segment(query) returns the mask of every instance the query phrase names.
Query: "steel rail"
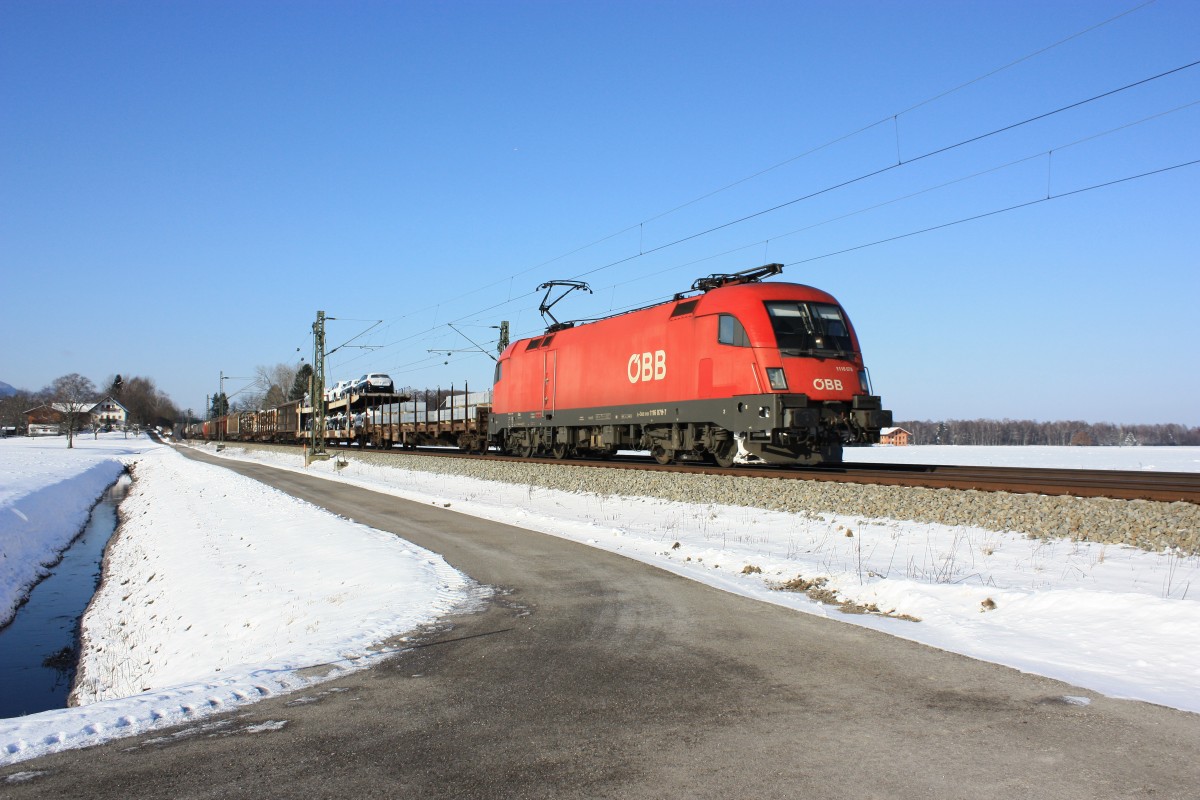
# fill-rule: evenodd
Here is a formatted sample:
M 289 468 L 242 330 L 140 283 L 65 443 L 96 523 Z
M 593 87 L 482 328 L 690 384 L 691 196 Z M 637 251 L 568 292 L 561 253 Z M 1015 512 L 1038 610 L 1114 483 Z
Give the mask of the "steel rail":
M 858 463 L 850 462 L 812 467 L 775 467 L 763 465 L 750 465 L 727 468 L 696 462 L 659 465 L 648 457 L 624 456 L 607 459 L 595 459 L 503 456 L 495 453 L 480 455 L 431 448 L 380 450 L 351 446 L 339 447 L 331 443 L 330 447 L 351 451 L 414 454 L 446 458 L 485 459 L 584 468 L 639 469 L 684 473 L 789 480 L 807 480 L 944 489 L 984 491 L 1200 504 L 1200 473 L 939 465 Z

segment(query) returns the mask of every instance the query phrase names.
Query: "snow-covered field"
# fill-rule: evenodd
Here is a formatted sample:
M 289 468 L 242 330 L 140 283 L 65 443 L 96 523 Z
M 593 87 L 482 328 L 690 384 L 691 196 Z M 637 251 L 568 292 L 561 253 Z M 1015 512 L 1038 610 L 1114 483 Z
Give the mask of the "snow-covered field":
M 307 468 L 311 473 L 611 550 L 733 593 L 872 628 L 963 654 L 1056 678 L 1081 687 L 1074 701 L 1085 703 L 1088 692 L 1137 699 L 1200 713 L 1200 558 L 1170 553 L 1148 553 L 1120 546 L 1029 539 L 1019 533 L 842 516 L 788 514 L 744 508 L 557 491 L 366 465 L 352 460 L 339 470 L 330 461 Z M 215 576 L 246 561 L 251 576 L 278 555 L 276 541 L 303 542 L 287 532 L 314 524 L 306 515 L 323 513 L 306 504 L 279 497 L 271 512 L 244 526 L 217 508 L 235 502 L 252 514 L 274 493 L 227 472 L 189 463 L 165 447 L 127 456 L 146 488 L 122 509 L 130 518 L 150 518 L 137 538 L 148 556 L 176 559 L 176 566 L 150 577 L 117 564 L 108 582 L 138 587 L 98 601 L 95 616 L 113 620 L 140 607 L 138 649 L 156 667 L 154 692 L 0 722 L 0 763 L 191 718 L 242 701 L 240 683 L 229 684 L 231 670 L 205 672 L 206 659 L 231 641 L 245 641 L 265 657 L 280 639 L 279 611 L 262 611 L 277 595 L 298 606 L 328 589 L 304 591 L 304 582 L 276 576 L 258 578 L 261 588 L 233 612 L 207 610 L 211 593 L 184 581 L 182 564 Z M 855 459 L 981 464 L 1200 471 L 1200 448 L 911 448 L 854 450 Z M 300 456 L 230 449 L 223 454 L 301 471 Z M 847 610 L 777 587 L 797 578 L 816 583 Z M 362 577 L 359 593 L 378 592 L 399 604 L 395 582 Z M 156 666 L 161 655 L 185 653 L 192 665 L 186 673 Z M 158 553 L 176 535 L 208 542 L 195 550 Z M 344 632 L 355 651 L 384 630 L 372 622 L 371 629 Z M 373 547 L 372 532 L 341 519 L 331 536 L 347 537 L 354 528 Z M 256 679 L 254 656 L 247 656 L 231 672 Z M 211 647 L 195 647 L 195 620 L 203 620 Z M 19 469 L 0 442 L 0 466 Z M 315 644 L 306 664 L 330 660 Z M 394 539 L 394 547 L 417 553 L 417 548 Z M 164 601 L 173 603 L 169 614 L 158 611 Z M 324 558 L 324 550 L 297 557 Z M 459 599 L 472 594 L 464 582 Z M 127 688 L 141 688 L 129 674 Z M 296 661 L 306 661 L 303 642 Z
M 1200 447 L 1064 447 L 1042 446 L 1011 447 L 963 446 L 941 446 L 924 445 L 899 447 L 883 446 L 845 448 L 844 461 L 866 463 L 931 464 L 1069 469 L 1098 469 L 1167 472 L 1200 472 Z

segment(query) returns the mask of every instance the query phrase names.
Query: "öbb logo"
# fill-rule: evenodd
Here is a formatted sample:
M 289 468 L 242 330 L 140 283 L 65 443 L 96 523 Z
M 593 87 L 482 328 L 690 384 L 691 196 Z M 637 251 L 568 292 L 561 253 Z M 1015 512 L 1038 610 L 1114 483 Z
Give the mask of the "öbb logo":
M 631 354 L 627 363 L 627 377 L 631 383 L 645 382 L 663 380 L 666 375 L 666 353 L 662 350 Z
M 843 385 L 841 380 L 835 379 L 827 379 L 817 378 L 812 381 L 815 390 L 834 391 L 843 391 Z

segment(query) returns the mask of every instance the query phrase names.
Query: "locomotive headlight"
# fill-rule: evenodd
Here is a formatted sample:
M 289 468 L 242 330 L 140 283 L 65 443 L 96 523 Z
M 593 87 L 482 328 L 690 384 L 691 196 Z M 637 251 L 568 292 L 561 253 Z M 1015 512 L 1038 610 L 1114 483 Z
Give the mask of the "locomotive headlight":
M 771 388 L 777 390 L 785 390 L 788 388 L 786 379 L 784 369 L 780 368 L 767 368 L 766 372 Z

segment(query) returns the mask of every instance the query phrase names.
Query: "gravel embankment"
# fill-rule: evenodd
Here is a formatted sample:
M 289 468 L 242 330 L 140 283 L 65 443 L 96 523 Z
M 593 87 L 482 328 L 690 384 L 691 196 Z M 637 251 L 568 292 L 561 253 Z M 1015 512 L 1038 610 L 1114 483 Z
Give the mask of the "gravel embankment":
M 1014 531 L 1041 538 L 1058 537 L 1112 544 L 1126 544 L 1149 550 L 1176 549 L 1189 555 L 1200 554 L 1200 506 L 1183 502 L 1169 503 L 901 487 L 748 477 L 732 477 L 626 470 L 580 465 L 518 463 L 495 460 L 442 459 L 416 455 L 371 453 L 367 451 L 346 454 L 348 458 L 383 466 L 500 481 L 573 492 L 592 492 L 605 495 L 647 496 L 688 503 L 715 503 L 811 514 L 828 513 L 978 527 L 998 531 Z M 252 450 L 261 446 L 240 445 Z

